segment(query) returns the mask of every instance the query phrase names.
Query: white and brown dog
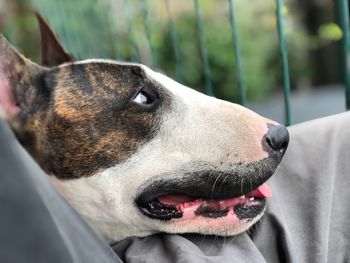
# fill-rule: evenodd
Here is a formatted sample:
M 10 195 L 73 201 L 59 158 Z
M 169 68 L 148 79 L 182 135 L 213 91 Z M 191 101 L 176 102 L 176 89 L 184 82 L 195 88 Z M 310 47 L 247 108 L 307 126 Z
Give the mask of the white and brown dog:
M 71 57 L 65 52 L 48 26 L 41 20 L 43 67 L 24 58 L 10 45 L 4 37 L 0 36 L 0 103 L 13 130 L 21 143 L 52 179 L 73 207 L 103 236 L 111 243 L 130 236 L 145 236 L 156 232 L 213 234 L 218 235 L 235 235 L 246 230 L 261 218 L 265 209 L 265 198 L 272 194 L 265 182 L 274 172 L 287 148 L 289 136 L 285 127 L 262 117 L 243 107 L 198 93 L 143 65 L 105 60 L 89 60 L 73 62 Z

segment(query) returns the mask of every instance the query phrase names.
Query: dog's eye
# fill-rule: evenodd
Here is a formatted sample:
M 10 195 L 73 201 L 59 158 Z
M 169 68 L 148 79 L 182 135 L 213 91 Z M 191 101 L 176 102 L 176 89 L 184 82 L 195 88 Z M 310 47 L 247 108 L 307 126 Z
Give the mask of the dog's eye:
M 152 102 L 148 95 L 144 92 L 142 91 L 141 90 L 133 100 L 133 102 L 135 102 L 139 104 L 145 104 L 143 105 L 151 104 Z
M 156 92 L 151 89 L 147 87 L 144 87 L 140 90 L 139 90 L 132 100 L 132 102 L 137 104 L 141 106 L 147 106 L 147 108 L 151 107 L 156 105 L 159 100 L 159 97 Z

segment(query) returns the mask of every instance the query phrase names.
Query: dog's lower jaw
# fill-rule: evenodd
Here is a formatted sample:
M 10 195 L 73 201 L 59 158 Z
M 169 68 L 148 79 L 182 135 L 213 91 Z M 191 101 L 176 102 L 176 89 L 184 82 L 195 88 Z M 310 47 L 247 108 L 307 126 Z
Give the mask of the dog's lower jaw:
M 139 217 L 138 219 L 139 224 L 133 224 L 129 221 L 125 222 L 116 221 L 111 218 L 107 219 L 96 220 L 96 215 L 93 216 L 85 214 L 81 214 L 88 224 L 95 230 L 98 235 L 110 244 L 118 242 L 126 238 L 134 236 L 135 237 L 144 237 L 159 233 L 179 234 L 194 233 L 204 235 L 229 236 L 234 236 L 243 233 L 249 229 L 262 218 L 265 211 L 253 218 L 240 220 L 234 224 L 231 223 L 219 218 L 212 219 L 199 216 L 195 218 L 187 220 L 173 220 L 169 221 L 153 220 L 141 215 L 136 214 L 135 217 Z
M 235 222 L 230 221 L 228 217 L 218 218 L 209 218 L 201 216 L 197 216 L 189 219 L 174 219 L 166 221 L 151 219 L 141 213 L 132 200 L 134 199 L 130 196 L 130 205 L 124 205 L 123 208 L 116 206 L 129 201 L 123 200 L 112 200 L 109 194 L 98 189 L 99 182 L 95 180 L 91 181 L 91 178 L 81 178 L 77 180 L 62 180 L 52 177 L 53 183 L 69 202 L 100 237 L 104 239 L 111 244 L 131 236 L 143 237 L 161 232 L 176 234 L 193 233 L 208 235 L 231 236 L 239 234 L 247 230 L 260 219 L 263 215 L 265 208 L 256 216 L 252 218 L 239 220 Z M 78 183 L 80 191 L 76 192 Z M 127 207 L 128 211 L 124 211 Z
M 173 222 L 167 227 L 162 231 L 164 232 L 176 234 L 192 233 L 196 233 L 204 235 L 227 236 L 234 236 L 243 233 L 249 229 L 263 217 L 264 212 L 263 212 L 254 218 L 250 219 L 245 219 L 241 220 L 235 224 L 231 224 L 227 222 L 223 223 L 222 219 L 218 218 L 214 219 L 210 219 L 202 217 L 200 217 L 186 221 L 180 222 Z

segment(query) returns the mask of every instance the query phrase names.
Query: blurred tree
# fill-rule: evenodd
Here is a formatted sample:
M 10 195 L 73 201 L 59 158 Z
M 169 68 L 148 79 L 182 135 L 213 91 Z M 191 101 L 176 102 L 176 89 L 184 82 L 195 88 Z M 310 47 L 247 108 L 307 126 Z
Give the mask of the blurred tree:
M 40 49 L 38 49 L 39 41 L 39 33 L 37 24 L 36 19 L 33 13 L 30 9 L 30 3 L 25 0 L 18 0 L 14 1 L 8 0 L 2 0 L 0 3 L 0 32 L 14 45 L 26 55 L 30 57 L 35 61 L 39 61 Z
M 180 74 L 181 80 L 185 85 L 204 91 L 204 80 L 203 67 L 199 52 L 193 1 L 183 0 L 169 1 L 169 8 L 173 24 L 173 32 L 169 32 L 169 20 L 164 1 L 134 0 L 86 0 L 82 1 L 60 0 L 56 1 L 42 0 L 3 0 L 0 4 L 0 30 L 18 47 L 28 56 L 38 61 L 38 31 L 35 19 L 30 10 L 31 7 L 41 12 L 61 39 L 65 48 L 78 59 L 99 57 L 141 62 L 152 67 L 154 60 L 151 56 L 157 56 L 157 66 L 173 77 Z M 269 96 L 270 92 L 280 88 L 282 82 L 277 44 L 275 9 L 275 1 L 253 0 L 236 0 L 236 18 L 240 43 L 243 69 L 249 99 L 253 100 Z M 215 96 L 232 101 L 238 101 L 238 91 L 232 42 L 227 1 L 201 0 L 200 2 L 209 61 Z M 300 6 L 308 6 L 305 1 L 291 0 L 285 9 L 287 37 L 292 84 L 293 88 L 308 83 L 309 75 L 322 67 L 320 73 L 330 68 L 318 65 L 319 57 L 310 68 L 308 53 L 313 49 L 321 58 L 324 54 L 320 46 L 335 42 L 341 33 L 334 24 L 327 24 L 322 27 L 314 26 L 312 32 L 308 26 L 309 34 L 306 33 L 299 16 L 309 23 L 309 19 L 298 12 Z M 177 75 L 173 42 L 174 32 L 178 43 L 178 58 L 180 69 Z M 336 80 L 327 73 L 317 80 L 327 82 L 325 78 Z
M 309 36 L 315 40 L 311 49 L 310 50 L 310 65 L 312 68 L 311 80 L 314 85 L 323 85 L 329 83 L 333 83 L 340 82 L 340 70 L 338 38 L 328 39 L 325 42 L 325 25 L 330 25 L 336 21 L 335 16 L 335 1 L 331 0 L 314 0 L 310 1 L 300 0 L 292 0 L 291 3 L 295 8 L 306 29 Z M 335 29 L 334 25 L 332 29 Z

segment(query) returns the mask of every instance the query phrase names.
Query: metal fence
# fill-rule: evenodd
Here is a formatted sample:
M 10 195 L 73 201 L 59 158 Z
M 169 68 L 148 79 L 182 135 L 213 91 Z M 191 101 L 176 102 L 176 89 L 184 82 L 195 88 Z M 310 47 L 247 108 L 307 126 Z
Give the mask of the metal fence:
M 283 77 L 284 98 L 285 122 L 286 126 L 292 124 L 291 107 L 290 97 L 291 93 L 288 63 L 288 56 L 287 45 L 285 35 L 285 27 L 283 11 L 284 4 L 282 0 L 276 0 L 276 29 L 279 46 L 279 52 L 281 68 L 281 73 Z M 336 0 L 336 11 L 340 26 L 343 32 L 343 36 L 341 41 L 342 63 L 342 74 L 344 85 L 346 88 L 346 108 L 350 109 L 350 58 L 349 54 L 350 46 L 348 0 Z M 240 93 L 239 98 L 242 105 L 246 104 L 247 98 L 247 93 L 241 60 L 244 60 L 244 57 L 241 58 L 239 35 L 237 29 L 235 0 L 226 0 L 228 2 L 220 1 L 220 5 L 227 4 L 231 32 L 227 32 L 232 36 L 232 46 L 235 63 L 235 71 L 237 83 L 232 83 L 232 88 L 239 88 Z M 207 44 L 205 38 L 205 33 L 206 29 L 203 25 L 200 0 L 193 0 L 193 4 L 195 15 L 195 24 L 197 35 L 192 41 L 198 41 L 199 49 L 205 83 L 205 90 L 207 94 L 212 96 L 214 92 L 212 81 L 210 62 L 208 55 Z M 178 36 L 173 20 L 170 0 L 164 0 L 167 18 L 167 24 L 170 34 L 172 49 L 174 54 L 176 71 L 176 79 L 181 82 L 181 58 L 180 53 L 181 45 L 179 45 Z M 140 5 L 143 22 L 143 28 L 150 50 L 152 67 L 159 67 L 157 50 L 151 38 L 151 28 L 149 24 L 149 9 L 145 0 L 140 0 L 139 5 Z M 129 45 L 135 45 L 135 41 L 131 24 L 130 16 L 132 16 L 128 6 L 128 1 L 124 1 L 125 8 L 124 11 L 124 18 L 128 27 L 129 33 Z M 42 0 L 32 0 L 33 5 L 42 12 L 47 14 L 47 10 L 43 9 Z M 116 47 L 116 58 L 123 59 L 124 56 L 123 51 L 120 47 Z M 136 51 L 131 54 L 131 60 L 139 62 L 139 57 Z M 69 41 L 68 36 L 65 40 Z
M 343 36 L 341 46 L 342 46 L 341 50 L 342 54 L 342 63 L 341 67 L 342 71 L 342 76 L 346 91 L 345 90 L 346 105 L 346 109 L 350 110 L 350 42 L 349 13 L 349 9 L 348 0 L 336 0 L 337 13 L 338 19 L 343 32 Z

